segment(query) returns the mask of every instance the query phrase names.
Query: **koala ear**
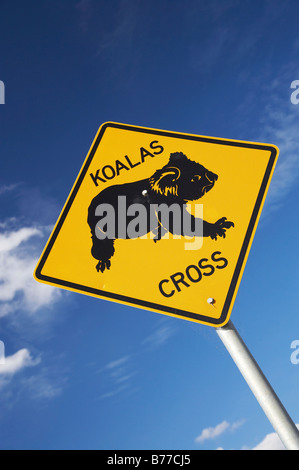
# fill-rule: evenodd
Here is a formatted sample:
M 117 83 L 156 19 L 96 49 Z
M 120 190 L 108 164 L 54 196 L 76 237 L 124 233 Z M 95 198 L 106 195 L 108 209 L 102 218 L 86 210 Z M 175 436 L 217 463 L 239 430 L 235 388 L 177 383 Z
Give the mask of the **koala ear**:
M 183 163 L 187 163 L 185 162 L 188 161 L 188 157 L 184 154 L 181 152 L 170 153 L 169 165 L 177 166 Z
M 153 175 L 149 180 L 150 185 L 152 190 L 156 193 L 164 196 L 168 196 L 169 194 L 173 196 L 178 196 L 177 192 L 178 188 L 177 182 L 180 177 L 181 173 L 177 167 L 165 167 L 164 169 L 158 170 Z

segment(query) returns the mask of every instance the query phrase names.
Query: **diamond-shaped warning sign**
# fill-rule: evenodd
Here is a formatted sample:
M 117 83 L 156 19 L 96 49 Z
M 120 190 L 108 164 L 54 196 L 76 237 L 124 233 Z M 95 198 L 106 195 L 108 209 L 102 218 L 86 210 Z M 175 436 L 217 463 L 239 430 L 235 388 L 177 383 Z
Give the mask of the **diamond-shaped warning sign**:
M 223 325 L 228 321 L 277 158 L 279 149 L 272 145 L 199 136 L 113 123 L 106 123 L 101 126 L 37 266 L 34 276 L 38 281 L 106 299 L 218 327 Z

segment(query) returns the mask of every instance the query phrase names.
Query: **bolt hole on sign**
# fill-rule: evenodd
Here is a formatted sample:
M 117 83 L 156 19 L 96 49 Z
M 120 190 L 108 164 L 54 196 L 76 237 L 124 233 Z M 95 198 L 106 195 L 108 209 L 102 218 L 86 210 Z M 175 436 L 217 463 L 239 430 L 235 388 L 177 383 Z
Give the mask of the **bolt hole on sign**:
M 223 326 L 228 322 L 278 155 L 278 149 L 273 145 L 209 137 L 109 122 L 100 127 L 36 268 L 34 277 L 38 281 L 85 294 L 217 327 Z

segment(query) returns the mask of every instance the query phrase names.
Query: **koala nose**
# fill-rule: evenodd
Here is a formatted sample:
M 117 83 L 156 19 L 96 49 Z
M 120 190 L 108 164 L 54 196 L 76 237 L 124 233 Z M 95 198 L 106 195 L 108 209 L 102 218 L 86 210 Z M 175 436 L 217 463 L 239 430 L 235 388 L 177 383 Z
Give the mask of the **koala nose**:
M 219 176 L 215 174 L 210 171 L 207 171 L 206 174 L 207 179 L 211 182 L 213 182 L 217 181 L 218 177 Z

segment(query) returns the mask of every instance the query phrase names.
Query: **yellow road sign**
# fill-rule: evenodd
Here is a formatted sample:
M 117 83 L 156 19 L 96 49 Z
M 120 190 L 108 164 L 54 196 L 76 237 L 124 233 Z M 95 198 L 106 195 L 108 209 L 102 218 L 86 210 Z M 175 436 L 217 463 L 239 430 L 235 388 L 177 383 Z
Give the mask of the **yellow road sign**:
M 34 274 L 36 280 L 67 289 L 189 320 L 219 327 L 224 325 L 229 319 L 246 261 L 277 159 L 278 149 L 272 145 L 185 134 L 106 122 L 100 128 L 54 229 L 42 254 Z

